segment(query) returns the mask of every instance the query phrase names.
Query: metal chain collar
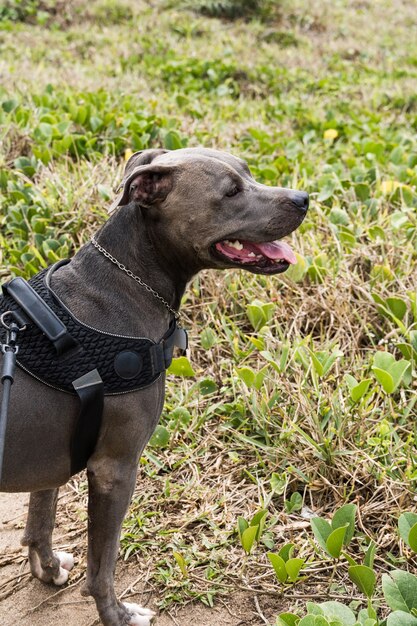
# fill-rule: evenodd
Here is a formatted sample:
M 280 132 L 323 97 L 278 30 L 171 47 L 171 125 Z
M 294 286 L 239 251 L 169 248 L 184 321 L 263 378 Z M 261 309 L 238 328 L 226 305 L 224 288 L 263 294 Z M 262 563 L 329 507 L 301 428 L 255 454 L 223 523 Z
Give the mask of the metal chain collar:
M 95 236 L 91 237 L 91 242 L 95 248 L 121 270 L 143 287 L 164 305 L 167 310 L 173 315 L 178 323 L 180 324 L 181 316 L 180 312 L 172 308 L 166 300 L 157 292 L 151 287 L 143 281 L 140 277 L 136 275 L 123 264 L 121 263 L 96 241 Z

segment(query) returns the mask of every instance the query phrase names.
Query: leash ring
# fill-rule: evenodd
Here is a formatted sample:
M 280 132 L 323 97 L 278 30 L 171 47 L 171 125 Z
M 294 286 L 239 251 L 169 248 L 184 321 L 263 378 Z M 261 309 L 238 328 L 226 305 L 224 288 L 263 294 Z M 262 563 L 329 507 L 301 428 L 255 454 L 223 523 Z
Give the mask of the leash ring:
M 7 324 L 5 320 L 7 316 L 11 315 L 12 317 L 13 315 L 13 311 L 7 311 L 0 315 L 0 322 L 3 327 L 7 330 L 11 330 L 11 326 Z M 22 331 L 26 329 L 26 324 L 22 325 L 24 326 L 19 327 L 19 331 Z

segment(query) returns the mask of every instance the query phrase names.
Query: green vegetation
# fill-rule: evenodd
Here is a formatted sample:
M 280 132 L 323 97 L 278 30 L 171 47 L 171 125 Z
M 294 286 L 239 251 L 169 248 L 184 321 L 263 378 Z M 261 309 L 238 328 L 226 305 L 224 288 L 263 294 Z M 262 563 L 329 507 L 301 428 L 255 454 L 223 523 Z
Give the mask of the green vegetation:
M 414 588 L 416 568 L 417 516 L 412 512 L 416 487 L 417 347 L 417 57 L 410 43 L 417 38 L 413 3 L 332 1 L 256 2 L 248 15 L 217 15 L 210 7 L 237 7 L 240 2 L 198 2 L 193 8 L 179 0 L 130 3 L 112 0 L 56 3 L 8 0 L 0 10 L 0 276 L 31 275 L 49 263 L 73 253 L 105 217 L 114 186 L 131 151 L 149 147 L 214 146 L 245 157 L 258 181 L 307 190 L 312 198 L 310 213 L 291 241 L 300 261 L 284 275 L 272 279 L 235 272 L 207 272 L 193 280 L 182 304 L 191 334 L 191 356 L 173 364 L 162 421 L 141 460 L 138 486 L 121 541 L 125 559 L 136 558 L 154 587 L 161 590 L 161 607 L 197 598 L 211 605 L 222 593 L 270 594 L 287 614 L 278 624 L 304 625 L 383 624 L 390 610 L 408 614 L 388 618 L 387 626 L 417 624 L 415 603 L 395 601 L 394 587 Z M 319 600 L 306 608 L 304 594 Z

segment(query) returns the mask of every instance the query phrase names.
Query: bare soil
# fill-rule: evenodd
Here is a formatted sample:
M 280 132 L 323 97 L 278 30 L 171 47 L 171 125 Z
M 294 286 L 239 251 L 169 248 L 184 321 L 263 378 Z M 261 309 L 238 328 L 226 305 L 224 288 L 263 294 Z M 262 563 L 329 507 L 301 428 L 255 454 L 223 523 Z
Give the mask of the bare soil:
M 76 564 L 69 582 L 62 588 L 46 585 L 30 576 L 25 547 L 20 546 L 20 540 L 23 533 L 29 498 L 28 494 L 12 494 L 0 493 L 0 625 L 5 626 L 47 626 L 58 623 L 67 626 L 93 626 L 99 623 L 93 599 L 81 597 L 80 590 L 83 578 L 79 570 L 85 570 L 85 554 L 76 558 Z M 279 609 L 279 599 L 275 602 L 261 598 L 257 599 L 242 593 L 233 593 L 228 599 L 219 601 L 215 607 L 211 609 L 200 603 L 191 604 L 176 611 L 165 611 L 158 617 L 157 626 L 240 626 L 272 624 Z M 143 589 L 133 563 L 119 561 L 116 576 L 116 590 L 119 596 L 155 608 L 158 598 L 151 590 Z M 60 535 L 59 515 L 55 542 L 59 549 L 69 549 Z M 62 509 L 65 504 L 65 495 L 58 505 Z

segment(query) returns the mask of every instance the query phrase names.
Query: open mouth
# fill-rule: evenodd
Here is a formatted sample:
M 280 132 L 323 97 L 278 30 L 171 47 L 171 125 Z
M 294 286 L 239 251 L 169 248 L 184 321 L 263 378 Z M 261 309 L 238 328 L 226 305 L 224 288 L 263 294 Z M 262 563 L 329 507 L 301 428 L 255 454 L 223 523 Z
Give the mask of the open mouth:
M 295 254 L 289 245 L 281 241 L 275 241 L 259 243 L 239 240 L 224 240 L 215 244 L 214 248 L 218 256 L 228 259 L 232 263 L 246 268 L 255 272 L 272 274 L 283 272 L 288 268 L 290 264 L 295 264 L 297 261 Z

